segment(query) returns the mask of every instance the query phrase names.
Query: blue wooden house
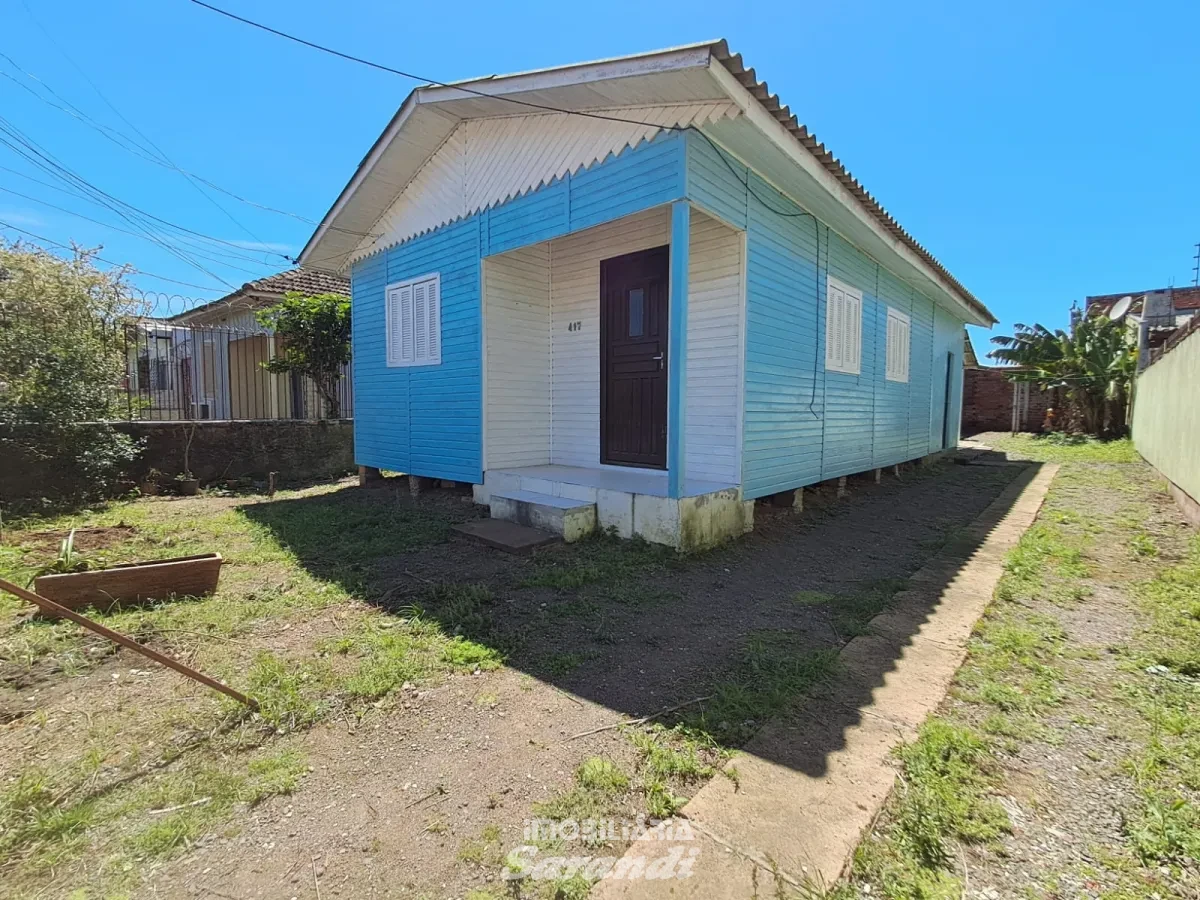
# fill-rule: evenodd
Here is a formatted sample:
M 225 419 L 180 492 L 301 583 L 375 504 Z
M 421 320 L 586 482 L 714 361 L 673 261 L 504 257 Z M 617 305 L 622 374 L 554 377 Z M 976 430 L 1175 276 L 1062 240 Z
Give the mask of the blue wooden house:
M 493 515 L 551 528 L 573 539 L 599 526 L 679 547 L 697 547 L 753 527 L 753 499 L 926 456 L 955 445 L 959 424 L 964 323 L 987 326 L 996 320 L 982 304 L 908 234 L 720 41 L 623 58 L 417 89 L 410 94 L 303 249 L 302 264 L 352 277 L 356 458 L 361 465 L 474 484 L 476 497 Z

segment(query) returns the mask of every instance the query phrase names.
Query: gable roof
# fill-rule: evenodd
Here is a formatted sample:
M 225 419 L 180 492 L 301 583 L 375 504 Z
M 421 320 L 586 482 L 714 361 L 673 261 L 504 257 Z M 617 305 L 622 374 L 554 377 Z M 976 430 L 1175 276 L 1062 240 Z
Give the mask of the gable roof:
M 216 312 L 233 308 L 242 309 L 253 309 L 266 306 L 275 302 L 288 291 L 298 291 L 309 296 L 328 293 L 350 296 L 350 280 L 338 274 L 313 269 L 297 268 L 245 283 L 238 290 L 218 299 L 170 317 L 165 321 L 180 322 L 194 322 Z
M 990 311 L 919 244 L 799 121 L 722 39 L 601 61 L 416 88 L 407 97 L 310 238 L 300 256 L 302 264 L 339 272 L 366 237 L 374 237 L 379 221 L 419 171 L 464 120 L 536 113 L 605 114 L 618 119 L 622 108 L 732 100 L 745 114 L 755 113 L 758 127 L 781 129 L 794 161 L 814 177 L 824 176 L 823 189 L 875 231 L 875 243 L 900 256 L 978 325 L 990 325 L 997 321 Z M 709 129 L 703 124 L 670 124 L 659 127 Z

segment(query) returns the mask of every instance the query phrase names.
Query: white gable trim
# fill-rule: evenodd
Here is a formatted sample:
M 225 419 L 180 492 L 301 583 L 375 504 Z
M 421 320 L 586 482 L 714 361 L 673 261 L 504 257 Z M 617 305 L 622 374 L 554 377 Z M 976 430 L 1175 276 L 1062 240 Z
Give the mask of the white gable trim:
M 738 113 L 736 105 L 725 100 L 701 103 L 595 111 L 600 115 L 611 115 L 645 124 L 636 124 L 557 113 L 497 117 L 469 120 L 460 124 L 403 189 L 371 231 L 382 236 L 364 238 L 350 258 L 352 262 L 446 224 L 504 202 L 654 138 L 666 128 L 698 126 Z

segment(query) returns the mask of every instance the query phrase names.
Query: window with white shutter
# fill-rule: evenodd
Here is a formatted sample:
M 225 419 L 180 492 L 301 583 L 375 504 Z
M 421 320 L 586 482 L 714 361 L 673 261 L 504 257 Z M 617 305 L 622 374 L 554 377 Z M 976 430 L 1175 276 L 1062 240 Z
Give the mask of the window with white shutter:
M 886 380 L 904 382 L 909 382 L 910 342 L 911 327 L 909 315 L 889 307 L 887 311 L 886 352 Z
M 861 370 L 862 314 L 862 296 L 861 292 L 833 278 L 827 278 L 826 334 L 826 353 L 825 364 L 827 370 L 857 375 Z
M 440 273 L 433 274 L 389 285 L 386 289 L 386 343 L 387 363 L 388 367 L 438 365 L 441 361 Z

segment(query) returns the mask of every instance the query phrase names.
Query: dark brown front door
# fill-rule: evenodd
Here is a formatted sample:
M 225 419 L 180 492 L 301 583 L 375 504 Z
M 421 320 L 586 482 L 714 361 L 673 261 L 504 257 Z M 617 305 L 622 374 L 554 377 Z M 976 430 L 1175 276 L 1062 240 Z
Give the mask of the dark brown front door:
M 601 463 L 666 469 L 668 307 L 669 247 L 665 246 L 601 261 L 600 276 L 601 416 Z

